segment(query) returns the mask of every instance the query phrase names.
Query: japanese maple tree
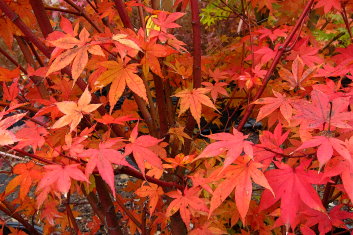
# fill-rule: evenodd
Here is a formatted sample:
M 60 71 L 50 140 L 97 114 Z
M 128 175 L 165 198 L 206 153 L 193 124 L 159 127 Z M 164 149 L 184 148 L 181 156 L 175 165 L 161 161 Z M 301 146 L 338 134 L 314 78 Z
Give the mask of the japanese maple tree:
M 12 234 L 94 234 L 98 232 L 115 235 L 126 234 L 309 234 L 341 234 L 352 231 L 353 169 L 353 69 L 352 0 L 311 0 L 295 1 L 265 0 L 179 0 L 175 1 L 139 0 L 0 0 L 0 173 L 5 182 L 0 188 L 0 233 L 4 232 L 6 223 Z M 21 232 L 7 223 L 11 216 L 26 230 Z

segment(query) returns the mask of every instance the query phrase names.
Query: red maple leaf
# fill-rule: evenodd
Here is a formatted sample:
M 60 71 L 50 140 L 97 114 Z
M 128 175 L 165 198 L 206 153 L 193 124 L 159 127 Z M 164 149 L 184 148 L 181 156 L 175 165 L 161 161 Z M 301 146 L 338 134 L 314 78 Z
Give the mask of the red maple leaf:
M 26 121 L 26 126 L 18 131 L 16 134 L 16 138 L 18 138 L 19 142 L 16 146 L 16 148 L 22 148 L 28 146 L 32 146 L 34 153 L 38 148 L 42 147 L 45 142 L 45 138 L 44 138 L 48 133 L 48 132 L 45 128 L 38 125 L 33 122 L 30 121 Z
M 165 215 L 169 216 L 173 215 L 175 213 L 180 210 L 180 214 L 182 219 L 187 227 L 189 227 L 190 223 L 190 211 L 192 210 L 197 211 L 208 212 L 208 209 L 205 203 L 198 195 L 201 191 L 199 187 L 195 187 L 188 189 L 186 188 L 183 193 L 178 190 L 179 191 L 174 191 L 167 193 L 168 196 L 175 199 L 169 204 Z
M 161 11 L 157 14 L 158 18 L 152 18 L 152 20 L 156 25 L 160 26 L 160 30 L 163 32 L 167 32 L 167 29 L 170 28 L 174 28 L 181 27 L 181 26 L 173 22 L 185 15 L 185 13 L 179 12 L 170 13 L 163 11 Z
M 158 145 L 158 143 L 162 141 L 163 140 L 159 139 L 153 137 L 149 135 L 145 135 L 138 137 L 138 124 L 137 124 L 132 131 L 129 139 L 130 143 L 125 146 L 125 155 L 128 155 L 132 153 L 137 164 L 143 175 L 145 175 L 145 162 L 147 162 L 154 166 L 158 168 L 163 169 L 161 160 L 156 153 L 151 150 L 151 147 Z
M 212 143 L 207 146 L 204 150 L 194 161 L 198 160 L 202 158 L 214 157 L 219 155 L 227 151 L 226 157 L 223 168 L 225 168 L 229 165 L 240 156 L 243 151 L 249 156 L 252 157 L 253 153 L 252 143 L 244 140 L 249 136 L 247 136 L 233 128 L 233 134 L 227 133 L 220 133 L 208 135 L 207 137 L 214 140 L 219 140 L 216 142 Z
M 303 143 L 296 151 L 308 148 L 319 146 L 317 150 L 317 157 L 320 163 L 320 168 L 328 161 L 330 160 L 333 155 L 333 150 L 335 150 L 344 158 L 349 162 L 353 164 L 351 156 L 347 148 L 344 145 L 346 144 L 341 140 L 328 136 L 316 136 L 312 139 L 308 140 Z
M 317 0 L 317 4 L 315 5 L 315 9 L 323 7 L 324 9 L 324 13 L 327 14 L 332 9 L 336 9 L 334 10 L 340 11 L 342 9 L 341 4 L 341 0 Z
M 71 179 L 82 181 L 89 182 L 87 178 L 80 169 L 78 169 L 79 164 L 73 164 L 64 166 L 60 165 L 47 165 L 43 167 L 47 170 L 43 177 L 39 183 L 37 187 L 37 191 L 41 191 L 43 189 L 52 186 L 53 184 L 55 188 L 66 196 L 71 186 Z
M 97 167 L 98 171 L 102 177 L 103 180 L 107 183 L 111 190 L 115 198 L 115 196 L 114 173 L 112 163 L 127 166 L 131 165 L 125 160 L 125 156 L 120 152 L 112 148 L 116 143 L 123 140 L 119 139 L 111 139 L 105 142 L 99 144 L 98 149 L 90 149 L 86 150 L 79 155 L 81 157 L 89 157 L 88 163 L 87 163 L 85 171 L 86 176 L 92 175 L 93 170 Z
M 267 209 L 280 199 L 281 199 L 281 210 L 280 221 L 283 221 L 287 226 L 291 225 L 294 230 L 295 226 L 295 223 L 300 204 L 303 203 L 313 209 L 320 211 L 325 211 L 319 196 L 312 186 L 312 184 L 320 184 L 325 183 L 321 181 L 322 175 L 315 171 L 307 169 L 311 161 L 304 161 L 297 167 L 292 167 L 289 165 L 282 163 L 274 162 L 278 168 L 266 172 L 265 175 L 270 184 L 270 185 L 274 192 L 275 198 L 269 190 L 265 190 L 261 197 L 260 210 Z
M 298 119 L 301 123 L 301 125 L 306 126 L 309 128 L 315 128 L 322 127 L 323 123 L 327 127 L 334 126 L 340 128 L 351 128 L 351 126 L 346 122 L 353 119 L 352 113 L 346 111 L 349 104 L 349 97 L 341 97 L 335 98 L 331 102 L 328 95 L 318 90 L 313 90 L 311 93 L 311 98 L 312 102 L 306 102 L 302 100 L 299 102 L 293 102 L 292 104 L 298 112 L 298 113 L 294 118 Z
M 352 213 L 346 211 L 342 211 L 341 209 L 343 205 L 341 204 L 331 209 L 329 213 L 323 213 L 323 212 L 311 209 L 308 209 L 302 212 L 306 221 L 305 224 L 307 227 L 311 227 L 318 224 L 318 228 L 320 232 L 320 235 L 324 235 L 331 231 L 332 227 L 346 228 L 348 229 L 343 220 L 348 219 L 352 219 L 353 215 Z
M 282 125 L 279 123 L 276 127 L 273 133 L 269 131 L 263 131 L 259 138 L 261 143 L 254 146 L 255 155 L 257 160 L 262 162 L 263 160 L 265 165 L 269 165 L 274 157 L 277 156 L 282 153 L 283 153 L 283 148 L 282 150 L 281 146 L 285 141 L 289 135 L 290 131 L 288 131 L 282 134 Z

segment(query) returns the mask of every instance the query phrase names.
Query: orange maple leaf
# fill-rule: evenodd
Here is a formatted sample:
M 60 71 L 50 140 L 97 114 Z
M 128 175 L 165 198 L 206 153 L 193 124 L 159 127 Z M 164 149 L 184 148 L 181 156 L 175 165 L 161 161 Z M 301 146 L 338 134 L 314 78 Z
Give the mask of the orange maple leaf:
M 92 98 L 90 93 L 86 87 L 86 90 L 85 90 L 80 98 L 77 103 L 72 101 L 65 101 L 56 103 L 57 106 L 60 111 L 65 114 L 65 115 L 58 120 L 52 127 L 53 128 L 60 128 L 64 126 L 69 124 L 70 126 L 70 132 L 74 130 L 77 126 L 83 117 L 84 112 L 85 113 L 90 113 L 97 109 L 101 104 L 89 104 Z
M 10 181 L 6 187 L 5 194 L 8 195 L 14 191 L 17 186 L 20 186 L 19 193 L 19 199 L 24 200 L 28 193 L 33 183 L 38 182 L 41 178 L 42 174 L 41 172 L 41 168 L 33 162 L 29 162 L 27 163 L 21 163 L 16 165 L 13 169 L 13 173 L 17 175 L 17 176 Z
M 179 97 L 181 98 L 180 103 L 180 107 L 179 116 L 183 113 L 189 109 L 190 109 L 192 115 L 196 121 L 199 127 L 200 127 L 200 123 L 201 115 L 202 104 L 214 109 L 217 110 L 217 109 L 208 96 L 204 95 L 210 91 L 210 90 L 206 88 L 198 88 L 196 89 L 191 89 L 193 90 L 187 89 L 183 90 L 175 94 L 174 96 Z
M 142 79 L 136 74 L 138 64 L 128 64 L 121 60 L 117 61 L 110 61 L 102 62 L 101 65 L 102 66 L 108 69 L 108 70 L 102 73 L 97 79 L 95 84 L 96 88 L 100 88 L 112 83 L 110 88 L 109 95 L 108 94 L 111 112 L 114 106 L 123 93 L 125 89 L 126 85 L 135 93 L 148 102 L 146 94 L 146 89 Z
M 88 62 L 88 52 L 94 55 L 105 56 L 100 46 L 93 43 L 90 44 L 91 39 L 88 31 L 84 27 L 79 34 L 79 39 L 75 38 L 75 35 L 65 34 L 60 36 L 62 37 L 60 38 L 49 42 L 56 48 L 52 54 L 52 57 L 56 57 L 53 62 L 50 66 L 46 74 L 46 76 L 52 73 L 60 70 L 67 66 L 72 62 L 72 67 L 71 69 L 72 73 L 72 77 L 75 83 L 78 78 L 83 71 Z M 65 52 L 61 53 L 63 50 L 67 50 Z
M 209 217 L 210 217 L 213 211 L 229 196 L 231 192 L 235 189 L 235 199 L 237 207 L 243 222 L 245 222 L 245 218 L 247 214 L 249 208 L 252 192 L 252 183 L 251 179 L 257 184 L 262 186 L 268 189 L 273 193 L 273 192 L 264 174 L 257 168 L 261 168 L 263 165 L 260 163 L 253 161 L 249 156 L 244 156 L 236 160 L 235 165 L 228 166 L 222 173 L 217 176 L 214 176 L 219 172 L 217 171 L 208 178 L 216 178 L 216 181 L 220 179 L 225 178 L 217 187 L 213 193 L 212 200 L 211 198 Z
M 268 116 L 272 113 L 279 108 L 281 113 L 288 123 L 289 123 L 291 118 L 292 118 L 293 110 L 289 99 L 285 95 L 275 91 L 273 91 L 273 93 L 275 97 L 271 97 L 261 98 L 252 103 L 257 104 L 265 104 L 260 109 L 257 117 L 256 122 L 258 122 L 267 116 Z
M 136 195 L 137 195 L 140 197 L 149 197 L 149 209 L 150 215 L 153 215 L 153 213 L 157 205 L 159 199 L 164 193 L 162 188 L 155 184 L 149 184 L 151 185 L 145 184 L 143 185 L 135 191 Z

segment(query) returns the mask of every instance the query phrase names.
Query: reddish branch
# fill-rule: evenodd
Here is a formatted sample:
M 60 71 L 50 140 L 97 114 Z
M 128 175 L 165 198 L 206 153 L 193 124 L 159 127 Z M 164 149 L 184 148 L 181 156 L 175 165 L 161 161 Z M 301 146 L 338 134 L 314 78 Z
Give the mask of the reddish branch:
M 56 11 L 70 14 L 74 15 L 81 16 L 81 13 L 74 11 L 69 10 L 61 8 L 51 7 L 45 7 L 45 10 L 54 11 Z
M 191 8 L 192 23 L 193 39 L 193 88 L 195 89 L 201 87 L 201 26 L 199 14 L 198 4 L 198 0 L 190 0 Z M 187 121 L 186 128 L 185 126 L 185 131 L 190 137 L 192 134 L 193 130 L 196 123 L 195 119 L 190 115 Z M 191 144 L 191 140 L 186 140 L 185 143 L 183 151 L 185 155 L 189 153 Z
M 100 204 L 102 209 L 104 213 L 104 223 L 108 231 L 108 234 L 113 235 L 123 235 L 123 231 L 122 231 L 116 215 L 114 205 L 111 198 L 105 183 L 102 179 L 101 177 L 96 175 L 95 177 L 96 185 L 97 185 L 96 189 L 100 200 Z
M 51 54 L 51 50 L 44 45 L 33 33 L 25 24 L 19 16 L 12 10 L 9 7 L 5 2 L 4 0 L 0 0 L 0 8 L 5 15 L 16 25 L 31 42 L 47 57 L 49 58 Z
M 282 56 L 285 52 L 288 52 L 287 47 L 288 49 L 289 44 L 293 39 L 297 32 L 301 27 L 306 17 L 313 5 L 315 0 L 310 0 L 307 4 L 298 20 L 297 20 L 296 24 L 292 30 L 290 34 L 286 39 L 284 43 L 281 47 L 277 52 L 275 57 L 271 65 L 264 78 L 262 86 L 260 88 L 256 94 L 254 98 L 254 100 L 256 100 L 260 98 L 264 91 L 270 78 L 274 71 Z M 247 121 L 253 110 L 255 106 L 255 105 L 251 103 L 247 106 L 243 116 L 237 128 L 238 131 L 241 131 Z
M 37 19 L 37 21 L 42 33 L 45 39 L 51 32 L 52 34 L 53 30 L 49 20 L 38 20 L 39 19 L 48 19 L 46 11 L 44 6 L 42 0 L 31 0 L 29 1 L 32 7 L 34 14 Z
M 134 216 L 125 206 L 123 200 L 120 196 L 121 195 L 117 194 L 115 200 L 118 204 L 120 207 L 129 218 L 130 219 L 133 221 L 138 228 L 142 229 L 142 225 L 141 224 Z
M 198 0 L 190 0 L 191 7 L 192 21 L 193 41 L 193 88 L 197 88 L 201 87 L 201 25 L 200 21 L 198 4 Z
M 27 74 L 27 70 L 24 68 L 14 59 L 4 50 L 0 47 L 0 53 L 5 56 L 8 60 L 16 66 L 19 67 L 20 70 L 25 74 Z
M 134 177 L 139 179 L 146 180 L 151 183 L 153 183 L 163 187 L 175 188 L 181 190 L 181 191 L 184 190 L 184 187 L 174 182 L 169 182 L 163 181 L 149 176 L 145 176 L 145 178 L 142 173 L 138 172 L 138 171 L 131 168 L 125 167 L 120 168 L 122 169 L 117 169 L 115 172 L 115 173 L 126 174 Z
M 30 233 L 31 234 L 35 235 L 39 235 L 42 233 L 40 233 L 35 229 L 33 225 L 29 224 L 26 219 L 23 218 L 21 214 L 19 214 L 13 206 L 6 201 L 4 200 L 0 202 L 4 205 L 1 205 L 0 203 L 0 210 L 2 211 L 9 216 L 12 217 L 22 224 Z
M 121 0 L 113 0 L 113 1 L 115 4 L 116 8 L 118 12 L 122 22 L 123 22 L 123 24 L 126 28 L 130 28 L 130 29 L 134 30 L 133 25 L 132 25 L 127 13 L 124 2 Z
M 101 33 L 103 32 L 94 22 L 86 13 L 82 8 L 78 6 L 73 2 L 70 0 L 64 0 L 64 1 L 80 13 L 80 15 L 86 19 L 93 27 L 97 32 Z

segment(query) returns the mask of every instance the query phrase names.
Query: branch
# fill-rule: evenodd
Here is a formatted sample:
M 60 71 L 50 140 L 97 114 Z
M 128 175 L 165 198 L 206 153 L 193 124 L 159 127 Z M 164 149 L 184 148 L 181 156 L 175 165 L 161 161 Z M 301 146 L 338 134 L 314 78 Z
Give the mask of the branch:
M 115 199 L 118 204 L 120 207 L 126 214 L 135 224 L 138 228 L 142 229 L 142 225 L 141 224 L 134 216 L 125 206 L 122 199 L 119 194 L 117 194 Z
M 198 4 L 198 0 L 190 0 L 191 8 L 192 21 L 193 41 L 193 88 L 195 89 L 201 87 L 201 27 L 199 13 Z M 195 119 L 190 115 L 187 121 L 187 123 L 185 129 L 185 133 L 191 136 L 195 125 L 196 123 Z M 183 150 L 184 154 L 188 154 L 190 150 L 191 142 L 191 140 L 186 140 L 184 145 L 184 149 Z
M 286 39 L 284 43 L 281 48 L 281 49 L 278 50 L 269 70 L 267 72 L 264 78 L 263 83 L 263 84 L 255 95 L 254 100 L 256 100 L 260 98 L 264 91 L 270 78 L 281 58 L 285 51 L 286 53 L 287 51 L 287 47 L 294 37 L 296 33 L 300 28 L 303 22 L 313 5 L 315 0 L 310 0 L 307 4 L 298 20 L 295 25 L 290 34 Z M 247 121 L 253 110 L 255 106 L 255 105 L 251 103 L 246 108 L 244 115 L 239 124 L 237 128 L 238 131 L 241 131 Z
M 134 29 L 129 18 L 125 8 L 125 4 L 121 1 L 123 0 L 113 0 L 118 11 L 120 17 L 123 23 L 123 24 L 126 28 L 130 28 L 131 30 L 135 30 Z
M 151 183 L 156 184 L 162 187 L 175 188 L 181 190 L 181 191 L 184 190 L 184 186 L 178 184 L 174 182 L 168 182 L 151 177 L 146 175 L 145 178 L 142 173 L 138 172 L 138 171 L 128 167 L 123 167 L 119 169 L 116 169 L 114 173 L 117 174 L 125 174 L 139 179 L 146 180 Z
M 353 43 L 353 38 L 352 34 L 348 20 L 347 13 L 346 14 L 345 3 L 342 7 L 342 11 L 341 14 L 344 21 L 345 25 L 350 37 L 351 43 Z
M 47 57 L 49 58 L 51 54 L 51 50 L 44 45 L 33 33 L 25 24 L 19 16 L 12 10 L 9 7 L 5 2 L 4 0 L 0 0 L 0 8 L 5 15 L 15 24 L 30 41 Z
M 19 67 L 20 70 L 25 74 L 27 74 L 27 70 L 23 67 L 14 59 L 4 50 L 0 47 L 0 53 L 5 56 L 8 60 L 16 66 Z
M 53 30 L 44 7 L 42 0 L 29 0 L 30 3 L 39 26 L 44 37 L 45 38 L 47 38 L 48 35 L 53 32 Z
M 76 235 L 77 234 L 78 234 L 80 230 L 79 229 L 78 225 L 71 209 L 70 204 L 70 199 L 71 195 L 70 190 L 68 196 L 67 201 L 66 205 L 65 203 L 67 215 L 69 223 L 71 221 Z
M 89 22 L 97 32 L 101 33 L 103 32 L 94 22 L 85 12 L 82 8 L 78 6 L 73 2 L 70 0 L 63 0 L 67 3 L 80 13 L 87 21 L 88 22 Z
M 96 183 L 97 187 L 96 188 L 103 212 L 104 212 L 104 224 L 107 229 L 109 235 L 123 235 L 123 233 L 120 226 L 118 222 L 117 216 L 115 212 L 115 208 L 107 188 L 105 183 L 101 177 L 96 175 L 95 178 Z
M 29 224 L 27 220 L 23 218 L 21 214 L 19 214 L 13 206 L 6 201 L 4 200 L 0 202 L 4 205 L 3 207 L 0 203 L 0 210 L 7 214 L 9 216 L 15 219 L 21 223 L 30 233 L 30 234 L 37 235 L 41 235 L 35 228 L 33 225 Z
M 74 11 L 69 10 L 61 8 L 51 7 L 45 7 L 45 10 L 54 11 L 56 11 L 70 14 L 74 15 L 81 16 L 81 13 Z

